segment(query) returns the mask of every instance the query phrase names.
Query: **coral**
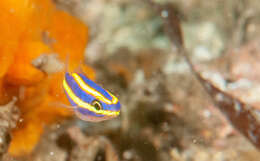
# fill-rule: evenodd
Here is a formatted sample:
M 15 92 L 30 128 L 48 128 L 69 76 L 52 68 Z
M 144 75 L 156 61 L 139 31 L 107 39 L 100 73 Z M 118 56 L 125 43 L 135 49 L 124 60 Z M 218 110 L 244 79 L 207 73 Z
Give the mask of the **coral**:
M 62 88 L 61 82 L 64 76 L 64 70 L 55 72 L 50 74 L 41 69 L 41 66 L 35 66 L 32 62 L 43 55 L 50 55 L 54 53 L 57 55 L 57 59 L 64 64 L 68 58 L 68 65 L 69 70 L 73 70 L 82 63 L 84 50 L 87 42 L 87 36 L 88 32 L 87 28 L 82 22 L 63 11 L 57 10 L 51 0 L 37 0 L 19 1 L 13 0 L 0 1 L 0 10 L 4 13 L 0 15 L 0 30 L 1 34 L 0 41 L 5 43 L 0 43 L 0 62 L 1 66 L 0 71 L 0 103 L 5 104 L 9 102 L 13 96 L 17 96 L 18 100 L 17 106 L 18 106 L 22 115 L 17 127 L 11 133 L 12 139 L 8 151 L 10 155 L 18 156 L 28 154 L 35 148 L 45 127 L 57 121 L 70 117 L 73 113 L 67 109 L 58 106 L 54 102 L 68 103 Z M 94 78 L 94 73 L 92 69 L 84 66 L 83 71 L 87 73 L 90 78 Z M 47 66 L 51 67 L 51 62 Z M 55 63 L 56 61 L 50 61 Z M 55 69 L 55 64 L 53 67 Z
M 1 106 L 0 107 L 0 141 L 1 139 L 0 146 L 0 158 L 6 153 L 8 146 L 9 139 L 9 134 L 10 130 L 16 126 L 16 123 L 19 118 L 19 115 L 17 107 L 15 105 L 15 101 L 16 103 L 17 99 L 15 96 L 8 104 Z

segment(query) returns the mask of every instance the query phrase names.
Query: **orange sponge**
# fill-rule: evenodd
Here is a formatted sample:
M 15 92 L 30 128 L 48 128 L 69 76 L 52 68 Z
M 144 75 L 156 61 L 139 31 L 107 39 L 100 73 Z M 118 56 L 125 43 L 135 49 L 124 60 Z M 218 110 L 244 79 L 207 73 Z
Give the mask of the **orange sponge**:
M 22 121 L 18 123 L 17 128 L 12 131 L 12 139 L 8 151 L 11 155 L 18 156 L 29 154 L 36 146 L 45 127 L 57 121 L 61 121 L 66 118 L 70 117 L 73 113 L 67 109 L 55 106 L 52 102 L 68 103 L 63 91 L 61 83 L 64 76 L 64 72 L 57 72 L 53 74 L 48 74 L 33 65 L 32 61 L 44 54 L 46 55 L 55 53 L 60 61 L 64 64 L 67 56 L 69 60 L 68 68 L 72 70 L 78 66 L 83 61 L 84 55 L 84 50 L 86 46 L 88 31 L 86 26 L 79 20 L 62 11 L 57 10 L 51 0 L 28 0 L 24 1 L 16 0 L 5 0 L 0 2 L 0 9 L 3 14 L 0 14 L 0 62 L 1 66 L 0 71 L 0 104 L 7 103 L 11 97 L 15 96 L 19 99 L 17 105 L 20 109 L 21 113 Z M 87 75 L 93 79 L 95 75 L 93 70 L 89 67 L 82 67 Z

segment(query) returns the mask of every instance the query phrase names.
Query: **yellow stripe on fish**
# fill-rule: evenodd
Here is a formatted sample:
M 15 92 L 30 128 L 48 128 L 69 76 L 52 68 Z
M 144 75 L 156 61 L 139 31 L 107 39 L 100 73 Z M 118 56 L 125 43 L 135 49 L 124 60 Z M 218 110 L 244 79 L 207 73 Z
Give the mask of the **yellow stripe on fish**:
M 63 86 L 65 90 L 69 99 L 73 101 L 72 103 L 77 105 L 78 107 L 86 109 L 96 114 L 108 116 L 116 116 L 120 114 L 120 110 L 114 111 L 113 110 L 105 109 L 107 110 L 101 109 L 97 110 L 90 102 L 83 101 L 81 98 L 76 95 L 68 84 L 66 80 L 63 81 Z M 84 89 L 87 89 L 84 87 L 88 87 L 88 90 L 84 91 L 92 95 L 97 98 L 97 101 L 104 101 L 104 103 L 110 104 L 114 102 L 117 103 L 117 102 L 119 103 L 117 98 L 115 96 L 111 95 L 112 99 L 113 97 L 112 101 L 111 101 L 95 90 L 85 84 L 84 83 L 84 82 L 77 74 L 73 73 L 73 77 L 79 85 L 82 88 L 83 85 Z M 120 109 L 120 104 L 118 104 L 119 108 Z M 99 118 L 99 116 L 95 116 L 97 117 L 98 120 Z M 93 115 L 90 116 L 93 117 Z
M 108 92 L 112 98 L 112 101 L 103 96 L 101 93 L 96 90 L 92 88 L 84 82 L 81 78 L 77 73 L 73 73 L 72 76 L 81 88 L 83 90 L 94 97 L 100 101 L 101 101 L 107 104 L 116 104 L 118 101 L 118 99 L 113 95 L 109 92 L 107 91 L 105 92 Z

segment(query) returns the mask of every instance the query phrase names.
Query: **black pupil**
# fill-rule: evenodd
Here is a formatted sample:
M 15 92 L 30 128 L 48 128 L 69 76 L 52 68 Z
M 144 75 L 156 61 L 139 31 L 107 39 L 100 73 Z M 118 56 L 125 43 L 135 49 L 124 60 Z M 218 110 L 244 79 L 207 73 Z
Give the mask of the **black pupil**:
M 95 101 L 94 103 L 93 101 L 93 105 L 96 110 L 100 110 L 101 108 L 99 103 Z

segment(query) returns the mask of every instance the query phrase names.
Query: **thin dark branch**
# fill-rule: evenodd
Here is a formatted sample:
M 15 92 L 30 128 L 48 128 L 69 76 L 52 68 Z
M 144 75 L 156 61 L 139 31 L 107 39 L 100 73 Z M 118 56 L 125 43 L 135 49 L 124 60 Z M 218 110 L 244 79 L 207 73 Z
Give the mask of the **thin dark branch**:
M 181 27 L 179 18 L 177 17 L 173 6 L 171 5 L 159 5 L 147 0 L 148 3 L 161 15 L 164 21 L 165 32 L 172 42 L 173 46 L 177 48 L 179 53 L 182 54 L 188 63 L 192 71 L 196 77 L 211 97 L 213 101 L 225 115 L 226 117 L 236 129 L 237 129 L 246 137 L 258 148 L 260 148 L 260 125 L 253 113 L 255 108 L 245 103 L 244 103 L 223 91 L 201 76 L 201 74 L 195 69 L 193 64 L 188 55 L 184 45 Z M 166 12 L 163 15 L 162 12 Z

